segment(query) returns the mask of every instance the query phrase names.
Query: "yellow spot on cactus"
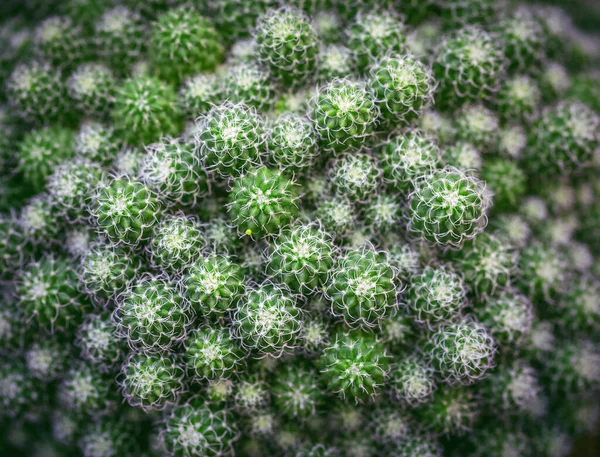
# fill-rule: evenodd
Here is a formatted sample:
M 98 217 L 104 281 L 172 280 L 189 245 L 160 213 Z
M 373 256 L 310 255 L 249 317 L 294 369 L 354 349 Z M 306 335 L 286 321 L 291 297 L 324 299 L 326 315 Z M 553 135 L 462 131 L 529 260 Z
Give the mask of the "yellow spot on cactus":
M 253 232 L 252 231 L 251 229 L 247 229 L 245 232 L 245 233 L 247 236 L 251 236 Z

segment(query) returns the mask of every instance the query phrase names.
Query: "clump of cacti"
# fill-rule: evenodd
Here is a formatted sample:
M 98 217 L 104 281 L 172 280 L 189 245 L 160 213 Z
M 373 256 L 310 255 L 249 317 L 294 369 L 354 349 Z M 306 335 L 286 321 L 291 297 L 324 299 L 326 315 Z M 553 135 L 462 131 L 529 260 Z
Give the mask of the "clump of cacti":
M 600 167 L 600 61 L 595 4 L 578 0 L 551 5 L 489 0 L 45 0 L 24 0 L 0 5 L 0 454 L 9 456 L 156 457 L 484 457 L 566 457 L 577 441 L 600 423 L 600 203 L 596 176 Z

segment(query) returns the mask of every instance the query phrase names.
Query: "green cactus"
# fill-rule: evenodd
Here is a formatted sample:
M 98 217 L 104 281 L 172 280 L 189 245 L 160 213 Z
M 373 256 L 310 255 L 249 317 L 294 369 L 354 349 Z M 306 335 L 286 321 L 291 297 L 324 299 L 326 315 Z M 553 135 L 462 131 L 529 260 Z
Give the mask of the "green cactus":
M 368 247 L 347 251 L 344 255 L 337 259 L 332 269 L 330 278 L 326 290 L 327 297 L 332 303 L 331 313 L 340 318 L 350 327 L 355 328 L 365 328 L 377 326 L 381 319 L 398 305 L 398 292 L 402 290 L 403 286 L 400 282 L 397 271 L 392 265 L 386 252 L 372 249 Z
M 94 314 L 87 315 L 83 322 L 78 328 L 75 343 L 80 349 L 82 358 L 97 366 L 102 372 L 110 372 L 116 368 L 121 362 L 126 352 L 126 348 L 123 341 L 116 336 L 116 327 L 108 314 Z
M 316 370 L 307 363 L 298 363 L 286 364 L 275 373 L 272 388 L 272 393 L 274 405 L 280 413 L 289 418 L 304 420 L 315 415 L 317 410 L 323 402 L 323 397 L 320 386 L 318 384 L 318 376 Z
M 287 226 L 297 214 L 299 197 L 297 194 L 295 182 L 289 179 L 280 170 L 261 167 L 252 170 L 235 180 L 229 195 L 228 211 L 234 225 L 238 227 L 238 232 L 249 237 L 255 236 L 260 237 L 276 234 Z
M 433 369 L 418 357 L 414 356 L 410 356 L 393 364 L 389 374 L 390 379 L 391 391 L 394 398 L 413 407 L 428 402 L 431 398 L 436 388 L 436 384 Z
M 269 72 L 272 79 L 288 87 L 296 87 L 301 86 L 312 79 L 316 73 L 319 48 L 319 40 L 310 19 L 302 12 L 296 9 L 288 7 L 283 7 L 279 9 L 269 11 L 258 18 L 254 37 L 256 41 L 256 53 L 258 60 Z
M 160 15 L 151 27 L 148 48 L 149 55 L 156 72 L 165 80 L 178 83 L 187 76 L 202 72 L 213 71 L 224 58 L 224 49 L 219 35 L 213 26 L 210 20 L 202 16 L 192 8 L 184 6 L 182 7 L 174 8 Z
M 293 113 L 289 113 L 278 117 L 273 121 L 266 133 L 266 147 L 268 156 L 268 160 L 270 164 L 288 173 L 292 173 L 295 175 L 302 175 L 307 173 L 313 165 L 319 153 L 313 125 L 309 119 Z
M 271 82 L 269 73 L 255 64 L 240 64 L 229 69 L 222 84 L 223 98 L 233 103 L 241 103 L 253 108 L 262 113 L 267 112 L 271 109 L 274 103 L 276 92 L 276 86 Z
M 107 118 L 113 106 L 117 87 L 117 81 L 111 69 L 103 64 L 95 63 L 82 64 L 72 73 L 67 82 L 67 90 L 74 103 L 75 108 L 86 116 L 103 119 Z
M 363 203 L 376 192 L 381 185 L 383 172 L 376 157 L 370 154 L 364 153 L 346 153 L 332 160 L 329 166 L 329 176 L 333 190 L 338 195 L 346 197 L 353 201 L 357 201 Z

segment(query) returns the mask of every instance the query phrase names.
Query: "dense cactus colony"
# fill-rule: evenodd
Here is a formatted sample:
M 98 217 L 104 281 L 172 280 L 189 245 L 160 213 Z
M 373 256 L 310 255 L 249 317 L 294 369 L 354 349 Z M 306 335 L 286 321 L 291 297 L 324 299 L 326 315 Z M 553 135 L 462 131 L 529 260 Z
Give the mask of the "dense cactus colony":
M 0 4 L 0 454 L 8 456 L 157 457 L 566 457 L 577 438 L 594 431 L 600 422 L 600 184 L 600 39 L 557 6 L 489 0 L 47 0 L 27 0 Z M 563 3 L 577 13 L 579 1 Z

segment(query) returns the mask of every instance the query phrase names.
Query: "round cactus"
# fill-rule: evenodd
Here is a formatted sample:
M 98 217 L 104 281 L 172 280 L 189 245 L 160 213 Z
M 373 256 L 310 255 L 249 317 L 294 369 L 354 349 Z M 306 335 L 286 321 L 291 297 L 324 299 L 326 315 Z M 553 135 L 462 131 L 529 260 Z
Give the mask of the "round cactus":
M 331 309 L 334 316 L 342 318 L 347 325 L 354 328 L 374 327 L 383 317 L 398 305 L 398 293 L 403 289 L 396 270 L 391 264 L 386 251 L 376 251 L 368 247 L 355 250 L 350 250 L 337 260 L 332 269 L 330 279 L 326 289 L 327 298 L 332 302 Z
M 195 153 L 190 146 L 176 139 L 163 137 L 160 141 L 151 145 L 146 148 L 146 154 L 142 162 L 139 172 L 140 179 L 159 194 L 162 199 L 171 205 L 186 206 L 195 206 L 199 199 L 209 193 L 210 189 L 208 182 L 208 177 Z
M 188 301 L 184 296 L 178 284 L 174 284 L 161 277 L 156 277 L 145 275 L 120 297 L 119 302 L 112 316 L 117 328 L 117 335 L 125 339 L 132 349 L 144 351 L 164 351 L 186 338 L 189 326 L 193 323 L 195 315 Z
M 321 48 L 318 57 L 318 69 L 317 80 L 321 83 L 325 83 L 335 78 L 342 78 L 352 73 L 353 71 L 353 63 L 351 51 L 347 47 L 335 44 L 332 44 Z
M 102 371 L 106 372 L 110 372 L 121 362 L 125 352 L 125 348 L 123 342 L 116 334 L 116 326 L 111 322 L 108 314 L 94 314 L 86 316 L 83 323 L 79 326 L 75 343 L 81 349 L 81 356 L 96 366 Z
M 446 165 L 467 173 L 471 173 L 478 174 L 483 165 L 483 161 L 481 152 L 476 147 L 469 143 L 460 141 L 446 148 L 443 152 L 443 160 Z
M 599 143 L 600 121 L 600 116 L 583 104 L 576 102 L 562 102 L 555 106 L 546 108 L 531 130 L 525 157 L 526 163 L 532 172 L 548 174 L 568 173 L 578 169 L 588 164 L 592 158 L 593 154 Z
M 315 415 L 317 409 L 323 400 L 316 370 L 308 364 L 300 363 L 292 363 L 284 366 L 275 372 L 272 388 L 272 393 L 274 405 L 280 413 L 289 418 L 300 419 L 306 419 Z
M 178 94 L 178 105 L 187 118 L 195 119 L 199 116 L 207 113 L 211 108 L 213 104 L 217 104 L 221 99 L 223 92 L 222 85 L 215 74 L 210 73 L 208 74 L 201 73 L 186 79 L 181 85 Z
M 93 299 L 101 301 L 114 298 L 121 293 L 131 285 L 136 275 L 142 269 L 141 259 L 126 247 L 112 246 L 100 242 L 92 244 L 87 252 L 81 257 L 77 273 L 81 287 Z
M 103 179 L 102 171 L 100 167 L 84 158 L 76 158 L 71 161 L 66 161 L 58 165 L 54 170 L 53 174 L 48 178 L 47 189 L 52 203 L 61 216 L 72 222 L 83 222 L 89 220 L 90 216 L 88 210 L 90 204 L 94 195 L 95 189 Z
M 441 446 L 436 440 L 427 434 L 423 433 L 412 433 L 395 443 L 393 449 L 389 455 L 389 457 L 441 457 L 443 453 Z
M 206 244 L 201 226 L 194 218 L 180 214 L 165 216 L 154 228 L 154 235 L 148 246 L 151 264 L 159 271 L 174 272 L 176 273 L 181 272 L 196 261 L 202 254 Z
M 66 370 L 66 362 L 68 359 L 70 349 L 67 345 L 55 340 L 50 339 L 41 343 L 35 343 L 25 351 L 25 359 L 29 374 L 38 380 L 47 383 L 60 378 Z
M 255 236 L 259 237 L 276 234 L 287 226 L 298 213 L 298 206 L 299 196 L 297 195 L 295 182 L 288 179 L 283 173 L 278 170 L 265 167 L 261 167 L 252 170 L 235 180 L 229 196 L 228 210 L 233 222 L 238 227 L 238 232 L 247 236 Z
M 456 138 L 460 141 L 468 142 L 472 144 L 484 153 L 493 151 L 497 143 L 497 136 L 499 128 L 499 120 L 497 114 L 482 105 L 465 105 L 458 113 L 456 121 Z
M 111 68 L 116 69 L 121 72 L 126 73 L 143 54 L 147 45 L 147 25 L 138 12 L 121 5 L 105 10 L 102 16 L 98 18 L 95 24 L 95 40 L 99 55 L 110 64 Z
M 131 355 L 123 365 L 120 377 L 118 381 L 121 392 L 130 405 L 142 408 L 146 411 L 161 410 L 168 405 L 176 404 L 184 389 L 183 379 L 185 372 L 174 355 L 167 353 L 163 355 L 157 354 L 143 354 L 139 353 Z
M 244 367 L 244 353 L 234 340 L 230 336 L 228 330 L 221 328 L 202 327 L 193 331 L 188 337 L 185 342 L 185 350 L 183 357 L 188 373 L 192 375 L 194 379 L 200 380 L 207 379 L 211 380 L 218 379 L 224 379 L 238 374 Z
M 537 114 L 538 109 L 541 102 L 541 92 L 534 80 L 530 77 L 525 75 L 519 75 L 504 81 L 496 97 L 495 102 L 496 108 L 500 116 L 504 121 L 527 122 L 534 118 Z
M 405 26 L 401 17 L 392 10 L 380 10 L 376 9 L 371 11 L 359 11 L 353 21 L 346 30 L 347 45 L 354 55 L 355 63 L 360 72 L 366 72 L 368 67 L 389 53 L 404 54 L 406 41 Z
M 71 368 L 64 376 L 58 388 L 57 395 L 58 404 L 66 410 L 71 411 L 79 418 L 87 418 L 91 417 L 98 418 L 107 415 L 115 410 L 118 404 L 115 396 L 113 381 L 102 374 L 96 365 L 80 362 Z
M 476 26 L 466 26 L 451 35 L 442 42 L 439 48 L 433 64 L 433 71 L 439 85 L 436 95 L 436 100 L 442 107 L 455 106 L 466 101 L 476 102 L 484 98 L 489 98 L 498 90 L 505 71 L 505 65 L 504 56 L 501 45 L 493 35 Z
M 258 60 L 269 72 L 272 78 L 286 86 L 294 87 L 303 85 L 313 77 L 316 71 L 319 48 L 319 41 L 315 31 L 308 17 L 302 12 L 294 8 L 284 7 L 279 9 L 269 11 L 260 17 L 257 22 L 255 34 L 256 46 L 256 53 Z
M 19 162 L 17 169 L 22 172 L 25 179 L 35 190 L 39 191 L 43 189 L 46 184 L 48 177 L 54 170 L 61 161 L 71 158 L 74 154 L 74 136 L 72 131 L 58 126 L 52 126 L 33 131 L 25 135 L 17 147 Z
M 34 61 L 28 64 L 20 64 L 14 69 L 7 82 L 7 96 L 17 115 L 27 121 L 44 124 L 50 121 L 61 120 L 70 116 L 71 110 L 69 106 L 66 86 L 62 79 L 61 73 L 48 64 Z
M 521 275 L 518 281 L 518 284 L 522 291 L 532 299 L 551 299 L 561 292 L 566 281 L 565 264 L 565 260 L 555 249 L 547 247 L 538 243 L 532 243 L 521 250 L 518 264 Z
M 385 180 L 392 188 L 405 192 L 412 189 L 417 179 L 434 171 L 440 166 L 440 150 L 433 138 L 423 134 L 418 130 L 410 130 L 402 134 L 389 138 L 381 147 L 381 164 Z
M 0 396 L 3 409 L 2 415 L 11 419 L 21 416 L 30 407 L 42 400 L 42 390 L 37 382 L 28 372 L 26 365 L 21 360 L 17 359 L 9 362 L 4 362 L 0 368 Z
M 25 234 L 15 214 L 0 214 L 0 280 L 7 280 L 11 278 L 13 274 L 21 268 L 28 259 Z
M 74 147 L 76 157 L 91 161 L 105 166 L 110 164 L 116 157 L 123 147 L 121 139 L 117 136 L 113 127 L 111 126 L 92 121 L 83 121 L 75 138 Z
M 541 22 L 534 16 L 530 10 L 525 7 L 520 7 L 515 13 L 501 20 L 497 27 L 497 31 L 501 40 L 508 65 L 508 70 L 512 72 L 532 72 L 542 68 L 545 58 L 546 36 Z
M 254 108 L 260 112 L 267 112 L 272 107 L 275 97 L 276 91 L 274 85 L 269 78 L 269 73 L 263 70 L 254 64 L 241 64 L 229 69 L 223 82 L 222 89 L 224 98 L 233 103 L 241 103 L 247 106 Z
M 591 335 L 600 328 L 600 285 L 597 280 L 586 276 L 575 279 L 568 284 L 565 291 L 557 301 L 547 308 L 547 312 L 557 323 L 559 327 L 571 332 L 580 332 L 587 335 Z
M 446 168 L 425 177 L 417 183 L 416 187 L 410 196 L 409 222 L 408 227 L 409 231 L 428 242 L 438 244 L 444 247 L 460 247 L 466 240 L 471 239 L 484 229 L 487 224 L 487 210 L 489 206 L 489 200 L 485 192 L 485 185 L 476 178 L 468 176 L 456 169 Z
M 73 100 L 75 108 L 88 117 L 106 118 L 110 112 L 112 108 L 116 91 L 117 82 L 112 70 L 103 64 L 92 63 L 80 65 L 67 80 L 67 87 L 69 95 Z
M 484 401 L 488 402 L 503 411 L 520 414 L 526 413 L 535 415 L 541 400 L 542 391 L 536 371 L 525 360 L 517 359 L 511 363 L 500 367 L 487 379 L 483 382 L 482 389 L 482 394 Z
M 481 173 L 481 177 L 486 183 L 489 190 L 492 194 L 494 209 L 500 211 L 504 210 L 507 211 L 515 207 L 526 193 L 527 177 L 524 171 L 514 161 L 505 159 L 495 159 L 485 162 Z
M 234 331 L 235 336 L 240 339 L 243 346 L 256 352 L 259 357 L 269 354 L 279 356 L 297 346 L 301 323 L 302 311 L 296 304 L 294 300 L 286 290 L 273 285 L 268 284 L 249 289 L 236 309 L 233 317 Z
M 467 320 L 455 322 L 444 323 L 432 331 L 423 345 L 423 351 L 427 361 L 435 370 L 444 381 L 453 384 L 469 385 L 485 377 L 488 371 L 495 366 L 494 356 L 496 349 L 494 340 L 486 328 L 481 324 Z
M 120 134 L 124 139 L 132 144 L 149 144 L 158 140 L 162 136 L 168 135 L 177 136 L 182 129 L 182 117 L 177 102 L 176 92 L 168 85 L 155 77 L 139 76 L 130 78 L 124 81 L 116 93 L 114 106 L 112 112 L 112 119 Z
M 356 401 L 364 400 L 375 395 L 383 388 L 388 376 L 390 359 L 383 344 L 379 342 L 371 335 L 355 331 L 353 332 L 336 332 L 329 346 L 325 348 L 322 355 L 318 361 L 321 376 L 328 390 L 343 398 Z
M 224 315 L 235 308 L 239 298 L 245 292 L 245 278 L 241 266 L 234 262 L 229 256 L 221 254 L 211 254 L 200 258 L 185 271 L 183 278 L 183 284 L 190 302 L 199 314 L 211 317 L 219 317 Z
M 267 272 L 280 282 L 288 286 L 293 292 L 305 294 L 313 293 L 324 285 L 334 261 L 334 250 L 332 237 L 320 228 L 306 225 L 297 225 L 287 229 L 283 230 L 271 245 L 269 258 L 267 266 Z
M 51 245 L 61 231 L 62 227 L 57 220 L 59 213 L 57 210 L 57 206 L 53 200 L 46 194 L 38 194 L 22 207 L 18 218 L 18 222 L 25 237 L 26 241 L 34 245 L 46 244 Z
M 83 34 L 82 28 L 70 18 L 65 16 L 55 16 L 45 19 L 36 29 L 34 38 L 36 51 L 41 58 L 56 66 L 68 69 L 73 67 L 90 57 L 90 47 Z
M 318 154 L 314 129 L 311 121 L 297 114 L 290 113 L 276 118 L 266 133 L 266 146 L 268 157 L 270 164 L 288 173 L 292 173 L 295 175 L 305 174 L 312 166 Z
M 380 168 L 377 158 L 369 154 L 363 153 L 352 154 L 348 153 L 333 160 L 329 167 L 329 175 L 333 189 L 339 195 L 347 197 L 351 200 L 360 202 L 364 202 L 377 191 L 381 183 L 382 170 Z
M 183 78 L 200 72 L 211 71 L 224 59 L 224 49 L 219 35 L 209 20 L 190 7 L 185 6 L 172 9 L 160 15 L 151 28 L 148 51 L 152 62 L 158 74 L 165 80 L 179 83 Z
M 172 410 L 165 420 L 160 433 L 167 450 L 176 457 L 184 457 L 190 455 L 202 455 L 208 457 L 218 457 L 231 451 L 233 443 L 240 437 L 231 411 L 227 409 L 220 409 L 216 410 L 194 399 Z
M 432 399 L 427 403 L 416 409 L 415 414 L 419 424 L 425 430 L 434 436 L 453 435 L 465 435 L 472 431 L 479 413 L 479 400 L 471 389 L 463 387 L 441 386 L 434 394 Z
M 98 227 L 112 242 L 135 246 L 151 237 L 153 228 L 162 215 L 163 207 L 156 193 L 146 186 L 126 175 L 117 176 L 107 185 L 101 186 L 90 210 Z
M 464 279 L 466 285 L 477 297 L 484 298 L 492 296 L 506 288 L 511 283 L 511 279 L 516 275 L 517 265 L 517 253 L 508 240 L 502 236 L 487 233 L 483 233 L 475 240 L 467 244 L 453 259 L 453 263 Z
M 269 390 L 266 382 L 261 375 L 247 375 L 246 377 L 238 382 L 235 388 L 236 391 L 234 399 L 235 407 L 242 413 L 246 415 L 255 414 L 269 404 L 271 399 Z
M 503 156 L 510 158 L 514 160 L 518 160 L 523 158 L 528 139 L 524 129 L 520 124 L 511 124 L 502 128 L 497 136 L 498 136 L 497 150 Z
M 75 270 L 68 260 L 48 253 L 38 261 L 34 261 L 27 265 L 20 275 L 17 290 L 19 307 L 28 323 L 34 322 L 42 328 L 55 332 L 63 332 L 78 325 L 86 309 L 86 302 L 79 290 Z
M 106 457 L 110 455 L 120 455 L 135 454 L 140 452 L 140 448 L 134 429 L 133 424 L 127 423 L 122 417 L 115 420 L 111 418 L 107 418 L 106 420 L 95 422 L 85 428 L 79 441 L 78 445 L 84 457 Z
M 316 212 L 325 230 L 339 237 L 346 235 L 353 229 L 357 222 L 357 218 L 358 214 L 350 202 L 346 197 L 338 196 L 327 196 L 319 201 Z
M 455 320 L 461 317 L 461 313 L 466 305 L 466 292 L 464 283 L 460 276 L 449 268 L 441 267 L 426 267 L 421 273 L 413 277 L 407 290 L 405 299 L 408 312 L 417 323 L 424 324 L 428 326 Z
M 421 62 L 410 56 L 393 56 L 387 55 L 370 67 L 369 85 L 375 96 L 382 114 L 388 121 L 408 123 L 416 119 L 432 102 L 435 83 L 431 71 Z
M 250 168 L 260 163 L 260 158 L 264 153 L 263 119 L 257 115 L 255 110 L 243 104 L 233 104 L 229 102 L 225 102 L 219 105 L 213 106 L 209 112 L 198 119 L 196 127 L 196 144 L 201 156 L 205 158 L 207 168 L 214 171 L 223 178 L 237 177 L 243 174 Z
M 396 196 L 388 194 L 377 195 L 369 201 L 367 206 L 363 211 L 362 216 L 366 226 L 378 233 L 388 233 L 396 229 L 400 223 L 402 208 L 400 201 Z
M 312 103 L 313 107 L 311 115 L 322 149 L 326 151 L 339 152 L 360 148 L 374 132 L 379 114 L 379 109 L 374 102 L 370 91 L 364 83 L 352 80 L 335 78 L 326 85 L 319 89 L 315 99 Z
M 419 358 L 415 356 L 410 356 L 392 365 L 389 376 L 390 378 L 391 391 L 394 398 L 413 407 L 429 401 L 434 393 L 436 386 L 433 369 L 426 364 Z

